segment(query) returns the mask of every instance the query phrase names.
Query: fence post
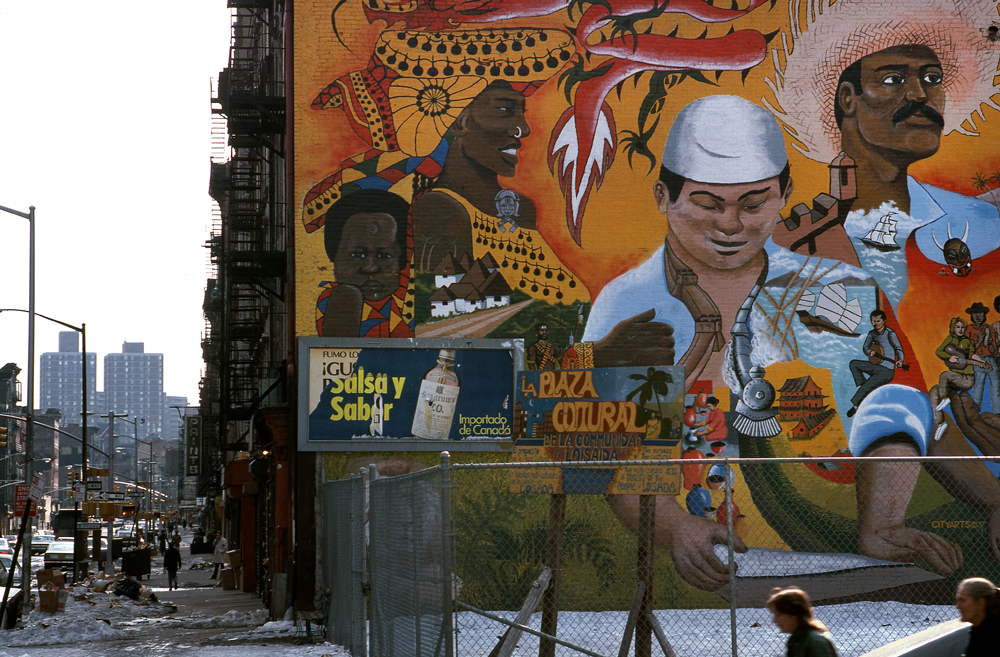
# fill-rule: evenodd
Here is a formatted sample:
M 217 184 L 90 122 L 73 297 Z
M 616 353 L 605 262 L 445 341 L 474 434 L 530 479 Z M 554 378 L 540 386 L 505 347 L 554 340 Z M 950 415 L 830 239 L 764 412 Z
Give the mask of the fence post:
M 368 653 L 367 612 L 368 589 L 369 583 L 367 565 L 368 561 L 367 556 L 368 488 L 368 472 L 363 466 L 359 471 L 358 485 L 352 487 L 352 510 L 357 512 L 358 516 L 352 524 L 352 531 L 357 533 L 352 536 L 352 553 L 356 551 L 353 557 L 353 572 L 356 594 L 352 620 L 357 624 L 351 633 L 354 644 L 351 652 L 358 657 L 366 657 Z M 354 500 L 353 495 L 360 494 L 360 499 Z
M 451 479 L 450 456 L 449 451 L 442 451 L 441 456 L 441 503 L 442 525 L 442 590 L 443 598 L 442 630 L 445 643 L 445 657 L 453 657 L 454 653 L 453 610 L 454 588 L 451 549 L 452 530 L 451 497 L 452 483 Z
M 368 553 L 372 551 L 372 546 L 370 542 L 365 552 L 366 562 L 365 569 L 368 586 L 369 606 L 368 640 L 369 654 L 381 655 L 385 648 L 384 644 L 383 623 L 380 601 L 375 586 L 374 569 L 373 560 L 368 557 Z M 373 463 L 367 467 L 367 475 L 364 479 L 364 515 L 366 524 L 368 528 L 367 537 L 368 542 L 374 540 L 372 519 L 371 490 L 371 482 L 377 478 L 377 466 Z
M 731 635 L 731 647 L 732 657 L 738 657 L 736 634 L 736 612 L 737 590 L 734 541 L 735 528 L 733 494 L 732 483 L 733 485 L 734 474 L 727 455 L 724 460 L 725 474 L 725 498 L 723 502 L 726 512 L 728 560 L 728 569 L 730 589 L 730 613 Z

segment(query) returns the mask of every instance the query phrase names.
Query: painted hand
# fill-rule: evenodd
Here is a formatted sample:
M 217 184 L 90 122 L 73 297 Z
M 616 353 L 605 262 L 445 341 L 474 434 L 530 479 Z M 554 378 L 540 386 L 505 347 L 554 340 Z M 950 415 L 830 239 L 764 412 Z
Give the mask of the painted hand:
M 669 545 L 665 546 L 670 550 L 672 559 L 678 574 L 691 585 L 704 590 L 713 591 L 729 582 L 729 567 L 718 559 L 712 546 L 727 543 L 727 531 L 726 527 L 714 521 L 686 514 L 678 519 L 677 526 L 672 527 Z M 736 552 L 745 553 L 748 548 L 738 536 L 734 535 L 734 548 Z
M 352 285 L 341 284 L 332 290 L 327 302 L 326 310 L 324 314 L 323 337 L 359 337 L 364 301 L 363 293 L 359 287 Z
M 859 535 L 859 552 L 863 555 L 878 559 L 901 562 L 915 561 L 919 557 L 923 558 L 942 574 L 949 575 L 956 571 L 963 563 L 962 553 L 959 546 L 937 535 L 902 526 L 879 529 L 873 533 Z
M 988 547 L 994 559 L 1000 562 L 1000 509 L 996 509 L 990 515 L 987 521 L 986 535 Z
M 657 365 L 674 365 L 674 348 L 673 327 L 664 323 L 651 321 L 655 316 L 655 310 L 651 309 L 620 322 L 604 337 L 594 343 L 594 367 L 605 367 Z

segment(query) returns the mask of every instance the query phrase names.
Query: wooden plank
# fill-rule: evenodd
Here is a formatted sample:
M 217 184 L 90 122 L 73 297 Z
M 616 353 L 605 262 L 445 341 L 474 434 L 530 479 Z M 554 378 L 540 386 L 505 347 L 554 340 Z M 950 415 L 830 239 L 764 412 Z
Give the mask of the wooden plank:
M 559 585 L 564 534 L 566 509 L 566 493 L 550 495 L 550 508 L 548 524 L 548 533 L 545 560 L 545 566 L 551 569 L 552 573 L 550 584 L 543 596 L 541 626 L 541 633 L 557 637 Z M 556 643 L 548 639 L 542 638 L 539 643 L 539 657 L 554 657 L 555 653 Z
M 526 625 L 544 592 L 548 588 L 552 574 L 552 570 L 546 567 L 534 582 L 525 602 L 514 621 L 516 625 Z M 497 657 L 510 657 L 523 633 L 521 629 L 509 628 L 497 654 Z
M 507 626 L 507 628 L 502 636 L 491 652 L 488 657 L 498 657 L 501 648 L 505 643 L 507 638 L 511 632 L 513 628 L 511 626 Z
M 645 587 L 643 582 L 639 581 L 634 592 L 633 598 L 625 630 L 619 652 L 619 657 L 628 657 L 629 648 L 631 644 L 633 635 L 639 616 L 641 606 L 645 591 Z
M 652 629 L 653 633 L 657 640 L 662 650 L 665 657 L 677 657 L 675 652 L 669 642 L 662 628 L 654 614 L 648 612 L 647 617 L 647 621 Z

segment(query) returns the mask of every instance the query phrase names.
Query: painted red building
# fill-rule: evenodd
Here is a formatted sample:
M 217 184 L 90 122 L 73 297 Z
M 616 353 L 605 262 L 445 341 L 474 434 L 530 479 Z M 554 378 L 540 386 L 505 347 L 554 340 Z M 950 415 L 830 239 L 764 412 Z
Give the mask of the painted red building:
M 821 388 L 808 376 L 787 380 L 779 390 L 778 406 L 780 419 L 785 421 L 800 420 L 818 414 L 824 410 L 826 397 Z

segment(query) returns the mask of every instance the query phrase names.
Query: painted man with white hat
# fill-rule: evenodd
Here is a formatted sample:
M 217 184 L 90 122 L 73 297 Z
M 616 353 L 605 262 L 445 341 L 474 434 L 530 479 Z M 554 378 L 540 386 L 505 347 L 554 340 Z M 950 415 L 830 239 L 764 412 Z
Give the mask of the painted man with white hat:
M 701 376 L 721 381 L 725 352 L 738 311 L 768 267 L 764 247 L 781 218 L 779 213 L 793 191 L 782 132 L 776 120 L 765 109 L 737 96 L 715 95 L 695 100 L 680 111 L 672 126 L 665 145 L 660 176 L 653 186 L 653 199 L 660 213 L 666 213 L 670 225 L 662 247 L 641 265 L 611 281 L 595 299 L 583 340 L 599 340 L 620 321 L 654 309 L 656 322 L 666 322 L 673 326 L 674 348 L 691 381 Z
M 671 326 L 679 365 L 686 367 L 686 390 L 692 380 L 708 378 L 722 382 L 726 348 L 734 335 L 738 312 L 754 299 L 759 284 L 766 279 L 768 259 L 764 247 L 780 218 L 779 213 L 793 190 L 783 137 L 777 121 L 764 109 L 736 96 L 719 95 L 700 98 L 679 111 L 667 138 L 659 179 L 653 184 L 653 201 L 670 222 L 663 246 L 645 262 L 605 285 L 592 307 L 584 337 L 584 341 L 615 342 L 614 336 L 630 325 Z M 669 551 L 678 573 L 689 583 L 706 590 L 715 590 L 729 581 L 727 567 L 715 556 L 713 545 L 727 542 L 726 526 L 689 514 L 670 498 L 659 498 L 656 507 L 656 543 Z M 638 528 L 638 497 L 614 494 L 607 499 L 614 513 L 628 528 Z M 653 343 L 633 345 L 637 360 L 648 365 L 663 364 Z M 737 552 L 747 548 L 738 536 L 733 536 Z
M 775 76 L 769 81 L 777 106 L 763 100 L 795 138 L 794 147 L 809 158 L 828 165 L 843 151 L 856 163 L 857 197 L 845 225 L 863 267 L 884 272 L 871 271 L 895 308 L 907 289 L 907 248 L 889 253 L 857 245 L 887 211 L 894 212 L 897 247 L 903 247 L 911 232 L 922 256 L 941 265 L 947 265 L 941 244 L 951 237 L 963 236 L 974 261 L 1000 248 L 1000 215 L 996 206 L 976 198 L 947 190 L 913 178 L 909 167 L 938 153 L 942 136 L 954 133 L 977 136 L 976 116 L 985 121 L 983 106 L 1000 109 L 992 97 L 998 90 L 995 83 L 1000 43 L 986 38 L 984 28 L 997 20 L 996 0 L 910 0 L 895 5 L 890 18 L 882 5 L 865 0 L 840 0 L 815 12 L 803 31 L 793 21 L 790 47 L 775 55 Z M 794 234 L 782 230 L 773 237 L 778 243 L 791 244 L 811 226 L 801 225 Z

